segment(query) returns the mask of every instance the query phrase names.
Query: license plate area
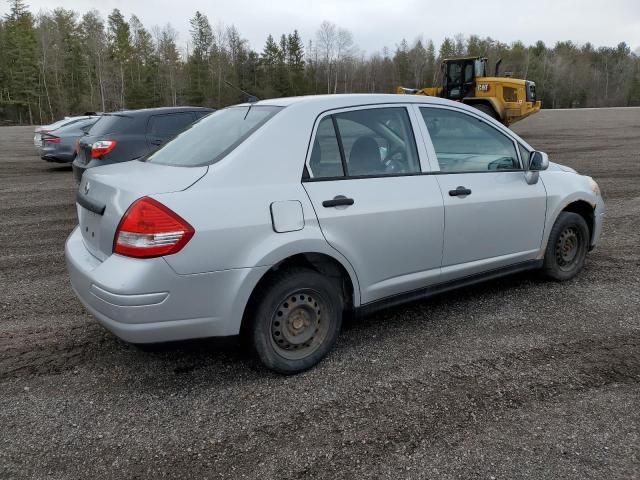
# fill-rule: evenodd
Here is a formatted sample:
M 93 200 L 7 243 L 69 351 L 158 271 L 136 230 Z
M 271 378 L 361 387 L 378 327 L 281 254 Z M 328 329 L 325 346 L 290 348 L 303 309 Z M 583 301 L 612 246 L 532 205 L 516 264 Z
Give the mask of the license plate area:
M 92 253 L 97 254 L 99 250 L 100 242 L 100 227 L 102 216 L 92 212 L 79 205 L 78 206 L 79 225 L 86 246 Z

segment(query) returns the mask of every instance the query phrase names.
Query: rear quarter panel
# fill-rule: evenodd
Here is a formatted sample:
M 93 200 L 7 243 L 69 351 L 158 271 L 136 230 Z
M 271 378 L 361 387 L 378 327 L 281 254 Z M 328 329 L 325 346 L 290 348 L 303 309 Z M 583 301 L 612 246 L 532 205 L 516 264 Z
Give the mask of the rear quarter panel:
M 179 214 L 193 226 L 196 233 L 185 249 L 177 254 L 166 257 L 167 261 L 178 274 L 190 274 L 232 269 L 274 265 L 290 256 L 301 253 L 319 253 L 328 255 L 340 262 L 349 274 L 356 291 L 354 301 L 359 302 L 357 278 L 349 262 L 327 243 L 320 229 L 314 209 L 301 183 L 303 169 L 314 121 L 319 112 L 314 109 L 296 109 L 292 106 L 282 110 L 247 140 L 219 162 L 210 166 L 207 174 L 193 186 L 182 192 L 153 196 Z M 271 203 L 291 200 L 301 202 L 305 226 L 301 230 L 279 233 L 274 230 L 270 210 Z

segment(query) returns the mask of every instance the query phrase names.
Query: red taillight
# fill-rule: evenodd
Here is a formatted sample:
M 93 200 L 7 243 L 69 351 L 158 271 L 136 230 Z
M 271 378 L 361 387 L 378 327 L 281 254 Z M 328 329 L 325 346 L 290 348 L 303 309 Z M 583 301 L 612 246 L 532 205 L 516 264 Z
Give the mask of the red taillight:
M 91 149 L 91 158 L 100 158 L 105 155 L 113 151 L 117 144 L 117 141 L 113 140 L 102 140 L 96 142 L 92 144 Z
M 113 252 L 126 256 L 140 258 L 149 258 L 173 254 L 179 252 L 193 236 L 195 232 L 192 226 L 174 212 L 154 199 L 147 197 L 143 197 L 132 204 L 123 217 L 116 231 L 113 248 Z
M 49 143 L 58 144 L 61 142 L 61 138 L 60 137 L 52 136 L 43 136 L 42 139 L 43 142 Z
M 79 155 L 80 153 L 80 142 L 78 139 L 75 144 L 75 151 L 76 155 Z

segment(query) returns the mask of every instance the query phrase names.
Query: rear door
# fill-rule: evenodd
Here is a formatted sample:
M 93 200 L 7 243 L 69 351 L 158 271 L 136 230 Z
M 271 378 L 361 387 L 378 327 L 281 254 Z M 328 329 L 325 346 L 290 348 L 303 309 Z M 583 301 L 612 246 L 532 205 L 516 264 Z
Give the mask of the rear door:
M 151 116 L 148 122 L 146 136 L 148 145 L 151 151 L 155 150 L 184 130 L 188 126 L 194 122 L 196 118 L 193 112 L 178 112 L 176 113 L 156 115 Z
M 329 244 L 347 258 L 356 272 L 360 286 L 362 304 L 426 286 L 438 280 L 441 259 L 444 222 L 442 197 L 435 177 L 422 174 L 420 158 L 427 155 L 423 145 L 417 148 L 410 112 L 403 106 L 366 107 L 327 114 L 319 119 L 307 165 L 309 177 L 303 184 L 314 206 L 323 233 Z
M 516 141 L 511 137 L 475 114 L 448 107 L 425 106 L 418 108 L 431 141 L 428 147 L 437 161 L 433 168 L 443 193 L 445 212 L 445 224 L 442 275 L 444 281 L 534 259 L 538 254 L 541 244 L 546 212 L 546 191 L 542 180 L 530 186 L 526 180 Z

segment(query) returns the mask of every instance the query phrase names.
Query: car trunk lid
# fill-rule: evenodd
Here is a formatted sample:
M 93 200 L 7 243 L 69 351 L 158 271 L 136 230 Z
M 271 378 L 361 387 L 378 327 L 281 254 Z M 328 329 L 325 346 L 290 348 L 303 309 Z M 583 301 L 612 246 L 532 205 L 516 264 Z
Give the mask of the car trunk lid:
M 112 252 L 114 235 L 121 219 L 131 204 L 139 198 L 150 195 L 180 191 L 190 187 L 206 174 L 208 167 L 197 167 L 191 168 L 166 166 L 137 161 L 132 161 L 88 170 L 83 176 L 76 198 L 76 204 L 79 224 L 86 248 L 96 257 L 104 261 Z

